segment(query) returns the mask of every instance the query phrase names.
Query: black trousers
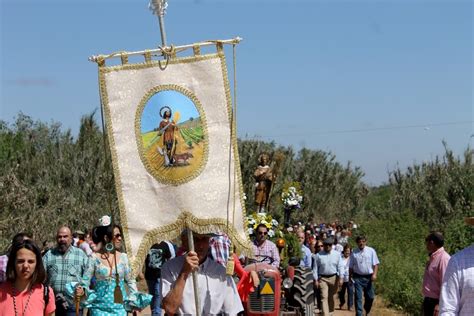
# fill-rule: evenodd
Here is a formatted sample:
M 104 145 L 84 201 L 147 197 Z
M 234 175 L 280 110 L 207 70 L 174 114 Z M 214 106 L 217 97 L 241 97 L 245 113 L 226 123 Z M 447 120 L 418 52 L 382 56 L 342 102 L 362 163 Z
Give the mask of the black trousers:
M 433 316 L 434 312 L 435 306 L 439 304 L 439 299 L 424 297 L 422 309 L 422 312 L 423 316 Z

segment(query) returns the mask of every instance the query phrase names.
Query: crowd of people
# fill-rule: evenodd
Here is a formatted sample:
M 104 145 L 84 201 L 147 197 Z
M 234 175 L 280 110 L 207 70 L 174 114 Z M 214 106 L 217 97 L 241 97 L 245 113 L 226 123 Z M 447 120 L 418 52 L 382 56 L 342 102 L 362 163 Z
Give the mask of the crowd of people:
M 89 246 L 83 246 L 86 241 L 85 236 L 75 237 L 68 226 L 62 226 L 57 230 L 55 246 L 49 249 L 40 249 L 28 234 L 20 233 L 14 236 L 7 254 L 3 256 L 0 262 L 0 315 L 40 316 L 45 315 L 70 316 L 83 314 L 83 308 L 87 308 L 89 315 L 94 316 L 125 315 L 129 312 L 142 309 L 150 303 L 152 297 L 148 294 L 138 292 L 135 279 L 131 277 L 131 272 L 127 257 L 121 250 L 122 246 L 122 234 L 120 226 L 108 222 L 92 228 Z
M 127 256 L 122 250 L 122 228 L 118 225 L 113 225 L 108 217 L 103 217 L 98 225 L 88 233 L 77 231 L 73 232 L 66 226 L 59 227 L 56 236 L 56 244 L 48 249 L 40 249 L 26 232 L 14 236 L 7 254 L 0 257 L 0 315 L 82 315 L 85 308 L 91 316 L 126 315 L 130 312 L 138 311 L 151 304 L 152 315 L 171 314 L 196 314 L 194 283 L 198 285 L 197 296 L 202 315 L 224 314 L 235 315 L 241 313 L 248 296 L 259 284 L 258 274 L 244 270 L 241 265 L 248 262 L 248 258 L 240 257 L 234 252 L 229 238 L 223 233 L 193 235 L 194 251 L 189 251 L 187 230 L 183 231 L 179 242 L 159 241 L 151 247 L 146 258 L 143 273 L 138 276 L 147 280 L 149 294 L 139 292 L 131 271 Z M 375 296 L 374 284 L 377 278 L 380 263 L 376 250 L 367 245 L 367 238 L 358 233 L 356 224 L 351 222 L 344 225 L 336 222 L 331 224 L 300 224 L 285 228 L 287 232 L 295 235 L 301 247 L 301 257 L 293 264 L 312 271 L 314 282 L 315 300 L 321 315 L 333 315 L 338 301 L 340 309 L 353 310 L 356 315 L 369 315 Z M 474 245 L 451 257 L 444 249 L 444 238 L 440 232 L 431 232 L 425 239 L 429 260 L 426 266 L 422 287 L 423 298 L 422 315 L 474 315 Z M 281 263 L 281 246 L 268 239 L 268 226 L 262 223 L 257 225 L 252 245 L 254 258 L 278 269 Z M 230 261 L 240 280 L 236 284 L 228 268 Z M 474 225 L 472 218 L 466 220 L 469 224 Z M 353 241 L 356 246 L 351 248 Z

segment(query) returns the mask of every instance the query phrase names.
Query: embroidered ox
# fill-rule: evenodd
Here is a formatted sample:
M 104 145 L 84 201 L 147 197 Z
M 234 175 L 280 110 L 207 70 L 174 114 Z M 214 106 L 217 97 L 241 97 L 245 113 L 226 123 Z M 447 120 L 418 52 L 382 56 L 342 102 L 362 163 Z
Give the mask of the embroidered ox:
M 188 152 L 184 152 L 186 153 L 179 154 L 175 154 L 173 157 L 174 165 L 179 166 L 189 165 L 188 159 L 193 158 L 193 157 L 192 153 Z

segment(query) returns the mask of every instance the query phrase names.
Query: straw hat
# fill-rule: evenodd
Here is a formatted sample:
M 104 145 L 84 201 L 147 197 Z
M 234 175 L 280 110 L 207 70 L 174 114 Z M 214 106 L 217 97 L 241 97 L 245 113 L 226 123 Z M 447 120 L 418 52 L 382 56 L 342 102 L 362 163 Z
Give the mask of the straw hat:
M 474 217 L 466 217 L 465 220 L 466 224 L 473 226 L 474 226 Z

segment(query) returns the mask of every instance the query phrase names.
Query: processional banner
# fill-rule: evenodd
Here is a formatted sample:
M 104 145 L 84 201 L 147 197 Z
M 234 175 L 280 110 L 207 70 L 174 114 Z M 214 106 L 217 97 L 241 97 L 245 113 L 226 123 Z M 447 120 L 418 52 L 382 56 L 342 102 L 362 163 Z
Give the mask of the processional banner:
M 113 66 L 100 65 L 99 70 L 100 87 L 119 203 L 121 220 L 128 254 L 134 273 L 138 271 L 151 245 L 159 240 L 176 238 L 186 226 L 199 233 L 226 232 L 232 240 L 234 245 L 244 251 L 249 250 L 249 241 L 244 228 L 245 212 L 236 137 L 232 130 L 232 106 L 225 57 L 219 44 L 217 53 L 201 55 L 197 49 L 193 57 L 174 57 L 166 61 L 154 61 L 149 58 L 144 63 Z

